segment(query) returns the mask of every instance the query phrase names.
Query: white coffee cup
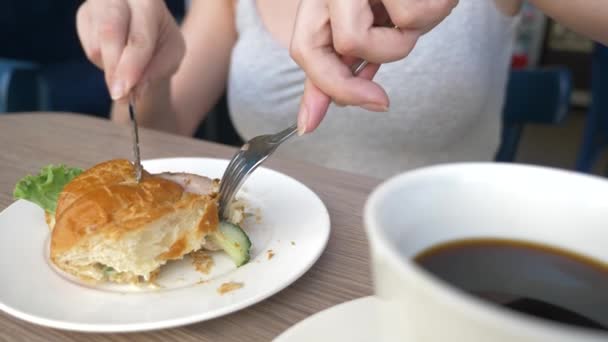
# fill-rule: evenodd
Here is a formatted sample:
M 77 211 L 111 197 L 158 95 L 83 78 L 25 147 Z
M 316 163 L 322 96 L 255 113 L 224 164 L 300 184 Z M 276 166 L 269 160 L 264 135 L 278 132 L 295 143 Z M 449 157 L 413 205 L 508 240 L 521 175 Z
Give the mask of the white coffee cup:
M 608 334 L 602 334 L 598 331 L 560 324 L 515 312 L 487 302 L 463 292 L 431 275 L 411 260 L 415 255 L 436 244 L 462 238 L 504 238 L 536 242 L 565 249 L 608 263 L 608 182 L 600 178 L 546 168 L 511 164 L 471 163 L 437 166 L 413 171 L 394 177 L 378 187 L 368 200 L 365 210 L 365 223 L 371 249 L 374 285 L 380 304 L 379 323 L 383 341 L 440 341 L 525 342 L 530 341 L 575 342 L 608 341 Z M 608 307 L 598 304 L 597 316 L 604 321 L 608 320 Z M 547 298 L 549 302 L 576 302 L 577 297 Z

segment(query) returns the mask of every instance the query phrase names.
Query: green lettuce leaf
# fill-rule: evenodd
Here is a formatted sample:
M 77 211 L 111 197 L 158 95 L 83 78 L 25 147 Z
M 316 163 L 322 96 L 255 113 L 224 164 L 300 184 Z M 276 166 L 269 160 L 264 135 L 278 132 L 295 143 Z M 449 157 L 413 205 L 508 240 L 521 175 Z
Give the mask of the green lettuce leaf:
M 36 204 L 43 208 L 44 210 L 54 214 L 56 208 L 58 197 L 64 186 L 81 173 L 83 170 L 79 168 L 73 168 L 62 165 L 56 166 L 52 165 L 48 165 L 41 169 L 39 174 L 35 176 L 29 175 L 21 179 L 16 185 L 13 194 L 14 198 L 27 200 Z

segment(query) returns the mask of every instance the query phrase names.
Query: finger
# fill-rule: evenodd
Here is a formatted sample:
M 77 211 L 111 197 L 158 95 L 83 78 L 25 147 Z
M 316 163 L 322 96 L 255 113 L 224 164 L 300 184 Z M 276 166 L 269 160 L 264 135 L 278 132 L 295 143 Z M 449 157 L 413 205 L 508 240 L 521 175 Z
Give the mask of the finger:
M 102 69 L 103 67 L 101 59 L 101 52 L 98 39 L 90 13 L 90 6 L 89 2 L 84 2 L 79 8 L 77 12 L 76 20 L 77 32 L 83 49 L 88 59 L 99 68 Z
M 327 44 L 331 44 L 331 29 L 327 24 L 329 20 L 329 14 L 324 0 L 309 0 L 299 2 L 300 4 L 294 30 L 290 52 L 294 59 L 306 73 L 307 77 L 324 93 L 338 102 L 353 105 L 374 105 L 380 108 L 386 108 L 388 104 L 388 97 L 380 86 L 370 81 L 361 78 L 353 77 L 350 68 L 343 64 L 335 51 Z
M 118 63 L 125 46 L 129 29 L 131 12 L 127 3 L 123 0 L 99 0 L 91 2 L 95 14 L 100 18 L 96 21 L 101 49 L 101 58 L 106 80 L 108 84 L 112 98 L 117 100 L 124 92 L 124 85 L 115 82 L 115 74 Z
M 343 64 L 349 67 L 353 76 L 360 77 L 364 79 L 371 80 L 375 74 L 379 69 L 380 65 L 375 63 L 370 63 L 369 60 L 367 64 L 359 73 L 355 74 L 355 69 L 358 69 L 360 64 L 364 61 L 361 58 L 345 56 L 340 57 Z
M 359 57 L 375 63 L 383 63 L 395 61 L 401 59 L 410 53 L 418 39 L 420 32 L 416 30 L 400 30 L 389 27 L 374 26 L 375 18 L 374 13 L 368 1 L 354 0 L 342 1 L 332 1 L 329 6 L 331 28 L 333 44 L 337 52 L 342 55 Z
M 453 8 L 458 4 L 458 0 L 382 0 L 383 3 L 393 23 L 402 29 L 417 30 L 427 27 L 434 23 L 439 22 L 449 15 Z
M 297 64 L 303 67 L 310 58 L 310 52 L 316 49 L 323 48 L 327 46 L 331 39 L 331 31 L 327 25 L 329 19 L 329 15 L 324 0 L 308 0 L 306 1 L 300 1 L 290 44 L 290 55 Z
M 435 22 L 433 22 L 427 26 L 420 29 L 420 34 L 422 35 L 427 33 L 433 29 L 443 21 L 443 18 Z
M 343 56 L 339 58 L 345 65 L 349 67 L 354 76 L 359 77 L 363 79 L 372 80 L 375 75 L 380 68 L 380 64 L 370 63 L 366 63 L 365 67 L 356 74 L 354 74 L 359 67 L 363 60 L 359 58 L 353 57 Z M 348 104 L 342 103 L 334 99 L 333 100 L 334 104 L 341 107 L 344 107 Z
M 185 40 L 179 28 L 172 17 L 168 15 L 163 19 L 170 22 L 160 26 L 166 29 L 160 32 L 156 51 L 152 59 L 144 71 L 139 83 L 142 85 L 164 79 L 174 74 L 178 69 L 185 54 Z
M 300 134 L 313 130 L 321 121 L 332 99 L 339 103 L 372 107 L 381 110 L 386 110 L 389 102 L 386 94 L 380 86 L 366 79 L 354 77 L 349 67 L 343 63 L 331 46 L 331 29 L 328 24 L 329 20 L 329 14 L 324 0 L 301 1 L 299 7 L 290 47 L 291 56 L 306 73 L 308 77 L 298 117 Z M 374 72 L 373 66 L 369 66 L 370 78 Z M 364 70 L 364 74 L 369 71 Z
M 301 135 L 314 131 L 320 124 L 325 116 L 331 101 L 330 97 L 323 93 L 321 89 L 317 87 L 308 79 L 307 79 L 298 117 L 298 134 Z M 376 64 L 368 64 L 360 73 L 358 76 L 363 79 L 371 80 L 378 71 L 380 66 Z M 376 108 L 373 106 L 366 109 L 374 111 L 384 111 L 386 108 Z M 346 58 L 342 60 L 352 61 Z M 339 101 L 333 101 L 337 103 Z
M 298 126 L 298 134 L 300 136 L 313 131 L 317 128 L 325 116 L 331 101 L 330 97 L 325 94 L 308 79 L 305 81 L 305 87 L 301 102 L 300 109 L 297 120 Z
M 135 3 L 132 1 L 128 3 L 131 6 L 132 14 L 125 48 L 123 50 L 116 68 L 116 74 L 113 81 L 114 83 L 113 87 L 124 91 L 120 94 L 116 94 L 118 99 L 124 98 L 139 81 L 152 58 L 156 48 L 160 27 L 157 10 L 154 3 L 148 2 L 139 3 L 147 6 L 138 6 L 136 10 L 132 10 Z
M 388 97 L 382 88 L 377 84 L 371 81 L 358 77 L 354 77 L 351 72 L 350 67 L 345 65 L 333 52 L 321 51 L 313 51 L 313 58 L 315 64 L 307 69 L 307 75 L 315 85 L 321 89 L 326 94 L 338 102 L 350 105 L 367 106 L 371 107 L 384 108 L 388 106 Z

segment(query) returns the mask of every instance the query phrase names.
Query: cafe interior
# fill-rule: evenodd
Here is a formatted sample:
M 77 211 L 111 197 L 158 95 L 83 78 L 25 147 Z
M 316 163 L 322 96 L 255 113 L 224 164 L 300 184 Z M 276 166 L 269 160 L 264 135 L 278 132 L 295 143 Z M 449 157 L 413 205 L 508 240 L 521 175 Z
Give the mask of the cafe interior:
M 78 38 L 75 17 L 82 0 L 0 1 L 0 156 L 0 270 L 4 275 L 0 290 L 0 340 L 13 341 L 547 341 L 608 341 L 608 229 L 608 182 L 608 48 L 554 21 L 526 1 L 518 17 L 501 120 L 500 144 L 492 161 L 455 164 L 412 170 L 386 180 L 323 167 L 293 158 L 263 158 L 242 185 L 244 194 L 231 208 L 222 187 L 228 161 L 258 146 L 241 138 L 231 120 L 226 92 L 189 138 L 147 128 L 110 123 L 112 101 L 102 71 L 88 60 Z M 67 185 L 59 191 L 53 231 L 47 228 L 49 209 L 37 202 L 45 211 L 26 201 L 46 165 L 67 163 L 90 175 L 98 162 L 122 157 L 135 167 L 136 188 L 165 171 L 173 172 L 174 178 L 160 177 L 186 194 L 197 178 L 179 181 L 179 171 L 221 179 L 215 194 L 203 197 L 219 209 L 218 234 L 213 235 L 213 251 L 196 254 L 202 243 L 162 267 L 156 290 L 138 290 L 123 284 L 90 285 L 74 278 L 75 269 L 62 262 L 59 245 L 76 235 L 59 230 L 90 222 L 70 207 L 62 208 L 62 197 L 85 198 Z M 109 266 L 95 265 L 104 279 L 128 279 L 127 262 Z M 184 20 L 190 1 L 166 0 L 166 5 L 178 24 Z M 176 224 L 172 229 L 170 254 L 178 244 L 176 235 L 191 228 Z M 123 243 L 95 240 L 97 245 L 112 251 Z M 500 283 L 515 292 L 505 295 L 492 290 Z M 111 189 L 113 185 L 85 183 L 80 187 Z M 244 229 L 224 222 L 236 216 Z M 110 169 L 98 171 L 118 174 L 119 162 Z M 89 235 L 98 225 L 82 227 Z M 140 143 L 134 154 L 133 137 Z

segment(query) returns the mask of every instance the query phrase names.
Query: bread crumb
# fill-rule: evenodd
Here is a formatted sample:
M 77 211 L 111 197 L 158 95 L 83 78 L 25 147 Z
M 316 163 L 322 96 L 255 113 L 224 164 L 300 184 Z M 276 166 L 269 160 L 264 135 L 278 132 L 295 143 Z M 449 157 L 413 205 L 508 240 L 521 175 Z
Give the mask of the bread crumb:
M 143 287 L 145 287 L 149 289 L 155 290 L 164 289 L 165 287 L 155 282 L 151 282 L 147 283 L 144 283 L 138 286 Z
M 213 258 L 204 250 L 201 250 L 191 253 L 192 260 L 192 264 L 198 272 L 205 274 L 209 274 L 214 264 Z
M 199 285 L 208 283 L 210 281 L 208 280 L 202 279 L 197 282 L 195 283 Z
M 151 283 L 155 283 L 155 282 L 158 277 L 160 273 L 160 267 L 158 267 L 158 268 L 151 272 L 150 275 L 149 282 Z
M 244 285 L 243 283 L 235 282 L 230 282 L 224 283 L 220 285 L 220 286 L 217 290 L 220 295 L 223 295 L 229 292 L 237 290 L 243 287 Z
M 274 250 L 268 250 L 267 253 L 267 258 L 268 260 L 272 259 L 275 254 L 273 251 Z
M 227 219 L 227 221 L 237 225 L 242 226 L 243 222 L 245 218 L 245 213 L 246 207 L 244 202 L 240 199 L 236 199 L 228 205 L 228 210 L 229 216 Z
M 291 241 L 291 245 L 294 246 L 295 246 L 295 242 L 293 241 Z

